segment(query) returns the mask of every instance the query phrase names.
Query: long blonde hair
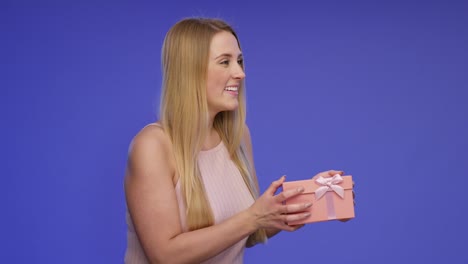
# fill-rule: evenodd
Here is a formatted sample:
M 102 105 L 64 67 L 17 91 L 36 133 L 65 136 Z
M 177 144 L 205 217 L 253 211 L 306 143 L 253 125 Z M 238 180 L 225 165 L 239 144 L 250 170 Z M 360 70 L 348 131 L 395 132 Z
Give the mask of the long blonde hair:
M 211 40 L 216 33 L 223 31 L 231 32 L 236 38 L 240 49 L 240 44 L 234 30 L 225 22 L 219 19 L 197 18 L 188 18 L 178 22 L 169 30 L 165 38 L 162 50 L 162 63 L 163 79 L 160 109 L 160 120 L 165 131 L 169 136 L 172 142 L 177 170 L 184 201 L 186 207 L 187 223 L 189 230 L 194 230 L 214 225 L 214 217 L 206 195 L 197 162 L 197 156 L 207 135 L 209 126 L 208 109 L 206 93 L 207 81 L 207 67 Z M 219 112 L 214 120 L 213 126 L 219 134 L 230 155 L 240 172 L 253 198 L 256 199 L 259 195 L 259 189 L 256 179 L 254 167 L 246 157 L 246 151 L 243 140 L 246 112 L 244 82 L 239 86 L 239 105 L 236 111 Z M 249 237 L 248 245 L 266 241 L 266 235 L 264 229 L 259 229 Z

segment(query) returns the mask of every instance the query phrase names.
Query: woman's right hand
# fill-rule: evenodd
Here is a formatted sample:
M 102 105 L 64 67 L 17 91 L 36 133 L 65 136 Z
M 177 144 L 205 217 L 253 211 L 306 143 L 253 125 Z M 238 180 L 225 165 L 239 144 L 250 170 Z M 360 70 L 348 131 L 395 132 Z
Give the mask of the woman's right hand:
M 257 228 L 272 229 L 270 228 L 288 231 L 295 231 L 300 226 L 290 226 L 286 223 L 288 222 L 305 219 L 311 214 L 304 211 L 312 205 L 312 203 L 288 204 L 287 205 L 283 204 L 284 201 L 294 196 L 301 194 L 305 189 L 301 187 L 296 189 L 284 191 L 276 195 L 275 193 L 285 180 L 285 176 L 283 176 L 278 180 L 273 182 L 265 192 L 256 201 L 249 209 L 255 218 L 255 224 Z

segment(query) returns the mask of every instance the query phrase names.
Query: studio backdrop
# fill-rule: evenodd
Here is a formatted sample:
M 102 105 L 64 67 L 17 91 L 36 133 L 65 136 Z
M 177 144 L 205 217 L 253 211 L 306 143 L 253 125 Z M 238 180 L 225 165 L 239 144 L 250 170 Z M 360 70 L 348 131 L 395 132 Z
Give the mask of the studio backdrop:
M 123 182 L 129 143 L 142 127 L 157 120 L 161 85 L 160 53 L 165 32 L 183 17 L 199 16 L 224 18 L 237 30 L 245 60 L 247 99 L 247 123 L 251 131 L 257 172 L 262 192 L 281 175 L 287 175 L 287 180 L 303 180 L 329 169 L 343 170 L 354 178 L 356 197 L 356 218 L 346 223 L 334 221 L 307 225 L 296 232 L 279 234 L 267 243 L 246 250 L 245 263 L 468 263 L 467 193 L 468 149 L 468 50 L 468 4 L 462 1 L 152 1 L 120 1 L 109 3 L 98 1 L 1 1 L 0 8 L 1 168 L 1 198 L 3 206 L 1 216 L 0 263 L 122 263 L 126 245 L 125 202 Z

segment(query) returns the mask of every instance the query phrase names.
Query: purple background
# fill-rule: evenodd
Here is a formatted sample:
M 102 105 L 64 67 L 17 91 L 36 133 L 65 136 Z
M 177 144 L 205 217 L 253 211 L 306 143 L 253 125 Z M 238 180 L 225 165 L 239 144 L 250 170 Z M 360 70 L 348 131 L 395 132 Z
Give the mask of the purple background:
M 166 31 L 179 19 L 189 16 L 218 16 L 227 20 L 237 29 L 243 48 L 246 65 L 248 97 L 248 122 L 252 134 L 256 164 L 262 190 L 284 173 L 291 180 L 307 179 L 322 170 L 341 169 L 354 176 L 357 196 L 356 218 L 348 223 L 331 222 L 308 225 L 296 233 L 281 233 L 266 245 L 246 250 L 245 263 L 468 263 L 467 193 L 468 149 L 468 50 L 468 3 L 463 1 L 284 1 L 280 3 L 245 1 L 178 1 L 50 2 L 2 1 L 0 5 L 0 83 L 1 91 L 0 108 L 2 144 L 0 197 L 3 205 L 1 216 L 0 259 L 2 263 L 122 263 L 126 243 L 125 207 L 123 177 L 129 141 L 143 126 L 155 120 L 160 90 L 160 49 Z

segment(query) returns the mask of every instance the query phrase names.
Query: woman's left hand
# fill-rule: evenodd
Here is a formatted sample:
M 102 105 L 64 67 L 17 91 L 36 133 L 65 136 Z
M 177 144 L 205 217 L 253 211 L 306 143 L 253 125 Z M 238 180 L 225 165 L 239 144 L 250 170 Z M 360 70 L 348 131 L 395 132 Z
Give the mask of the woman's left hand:
M 341 175 L 342 176 L 344 175 L 344 171 L 331 170 L 327 171 L 321 172 L 317 174 L 311 179 L 315 179 L 321 176 L 326 178 L 328 177 L 332 177 L 337 174 Z

